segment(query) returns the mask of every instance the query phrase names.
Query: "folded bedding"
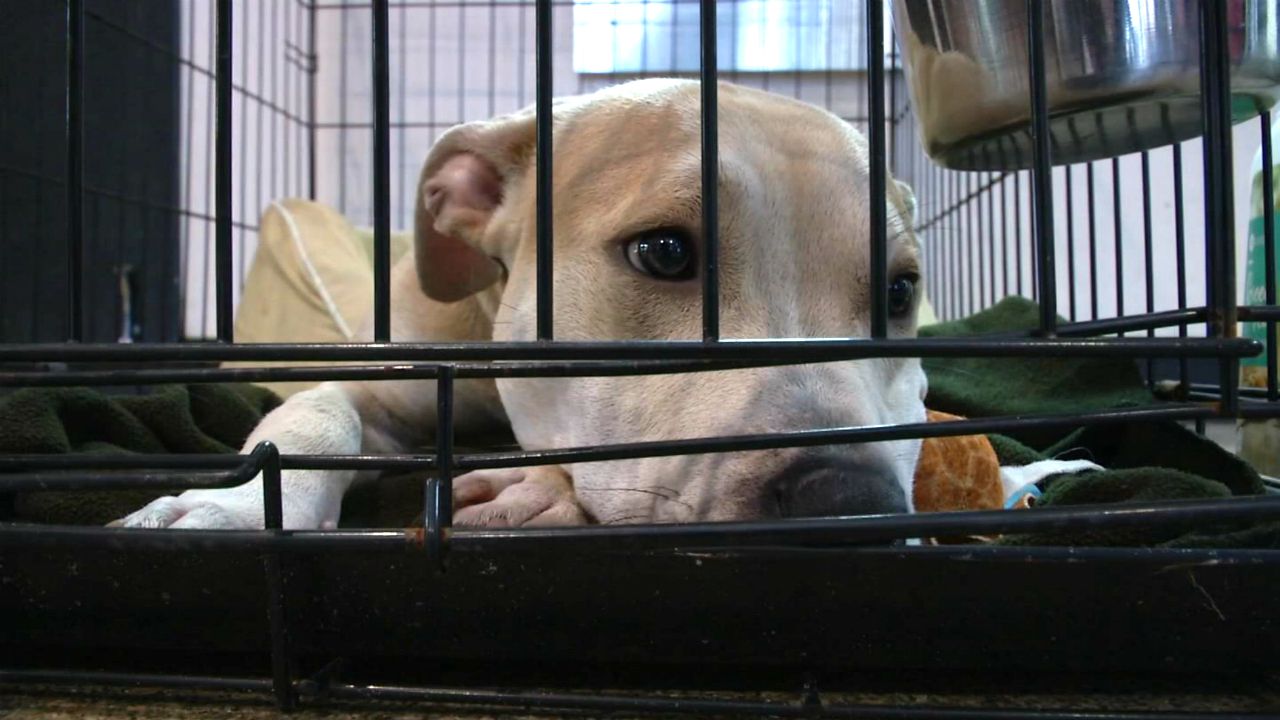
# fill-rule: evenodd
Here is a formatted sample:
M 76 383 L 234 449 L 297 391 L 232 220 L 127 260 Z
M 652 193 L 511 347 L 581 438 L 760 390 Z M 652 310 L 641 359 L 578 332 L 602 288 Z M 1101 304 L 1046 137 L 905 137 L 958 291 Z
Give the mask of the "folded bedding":
M 112 395 L 85 388 L 26 388 L 0 398 L 0 453 L 227 453 L 236 451 L 262 416 L 282 401 L 273 391 L 244 383 L 159 386 L 146 395 Z M 1265 491 L 1261 478 L 1250 466 L 1211 441 L 1173 421 L 1157 421 L 1018 431 L 987 437 L 1003 465 L 1023 465 L 1046 459 L 1089 459 L 1104 470 L 1049 476 L 1036 485 L 1037 502 L 1026 513 L 1047 507 L 1259 495 Z M 1155 404 L 1133 360 L 1120 358 L 966 358 L 926 358 L 924 365 L 930 388 L 926 403 L 931 410 L 972 418 L 1028 414 L 1075 413 Z M 1164 528 L 1082 529 L 1004 536 L 994 542 L 1024 545 L 1063 545 L 1280 548 L 1279 522 Z M 161 492 L 128 491 L 0 493 L 0 521 L 100 525 L 135 510 Z M 386 477 L 353 489 L 344 500 L 343 527 L 401 527 L 421 522 L 421 473 Z M 989 309 L 959 321 L 921 328 L 922 337 L 953 337 L 1026 330 L 1037 326 L 1037 305 L 1023 298 L 1007 298 Z

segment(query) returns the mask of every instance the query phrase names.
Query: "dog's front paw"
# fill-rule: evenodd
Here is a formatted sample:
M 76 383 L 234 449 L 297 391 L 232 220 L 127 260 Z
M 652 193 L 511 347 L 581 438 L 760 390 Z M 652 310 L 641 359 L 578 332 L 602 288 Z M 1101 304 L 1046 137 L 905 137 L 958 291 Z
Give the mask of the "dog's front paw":
M 216 495 L 188 493 L 177 496 L 161 497 L 123 518 L 109 523 L 110 527 L 193 529 L 261 529 L 264 523 L 260 508 L 250 506 L 237 496 L 221 497 Z
M 578 503 L 570 476 L 560 466 L 541 466 L 526 468 L 474 471 L 454 479 L 453 491 L 455 507 L 453 523 L 462 526 L 497 527 L 569 526 L 589 524 L 587 516 Z

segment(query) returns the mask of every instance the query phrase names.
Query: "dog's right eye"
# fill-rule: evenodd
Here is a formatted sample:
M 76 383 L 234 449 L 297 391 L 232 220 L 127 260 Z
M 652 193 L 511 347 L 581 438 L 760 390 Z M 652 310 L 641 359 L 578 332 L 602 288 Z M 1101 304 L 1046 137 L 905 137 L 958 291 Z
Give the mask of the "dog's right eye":
M 658 279 L 676 281 L 692 278 L 696 271 L 694 243 L 687 233 L 676 229 L 661 229 L 645 233 L 629 241 L 625 246 L 625 253 L 628 261 L 637 271 Z

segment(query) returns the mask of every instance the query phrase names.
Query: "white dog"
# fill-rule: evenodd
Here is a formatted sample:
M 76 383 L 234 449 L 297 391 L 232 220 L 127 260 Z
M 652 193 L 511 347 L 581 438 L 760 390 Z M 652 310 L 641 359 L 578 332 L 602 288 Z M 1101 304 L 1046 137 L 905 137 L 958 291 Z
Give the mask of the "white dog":
M 560 340 L 684 340 L 700 338 L 700 87 L 695 81 L 645 80 L 558 102 L 554 114 L 554 336 Z M 865 138 L 838 117 L 805 103 L 741 87 L 719 86 L 721 329 L 726 338 L 853 337 L 869 335 L 869 172 Z M 879 359 L 710 373 L 625 377 L 459 380 L 455 391 L 459 434 L 507 423 L 524 449 L 924 421 L 926 379 L 916 359 Z M 456 523 L 462 525 L 605 524 L 910 512 L 918 439 L 856 445 L 654 458 L 470 473 L 455 479 Z M 529 111 L 452 128 L 432 149 L 423 168 L 417 198 L 415 252 L 393 269 L 392 335 L 398 341 L 535 340 L 535 120 Z M 294 396 L 264 419 L 245 447 L 270 439 L 286 454 L 404 452 L 432 441 L 436 413 L 434 381 L 330 382 Z M 239 487 L 166 496 L 117 522 L 130 527 L 262 528 L 261 487 L 259 479 Z M 914 200 L 905 185 L 887 183 L 890 337 L 914 337 L 920 278 L 919 248 L 909 224 Z M 287 528 L 333 527 L 355 472 L 294 470 L 284 473 L 284 523 Z

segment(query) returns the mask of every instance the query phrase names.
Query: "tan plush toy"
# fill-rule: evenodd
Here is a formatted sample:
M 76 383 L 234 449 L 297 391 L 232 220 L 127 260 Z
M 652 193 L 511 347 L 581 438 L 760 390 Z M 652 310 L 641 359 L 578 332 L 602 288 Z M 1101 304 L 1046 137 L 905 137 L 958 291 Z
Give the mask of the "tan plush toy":
M 915 476 L 913 498 L 916 511 L 923 512 L 998 509 L 1003 507 L 1004 496 L 998 458 L 989 440 L 983 435 L 930 438 L 924 440 Z M 928 410 L 928 422 L 944 422 L 964 419 L 956 416 Z M 939 542 L 972 542 L 981 538 L 939 539 Z

